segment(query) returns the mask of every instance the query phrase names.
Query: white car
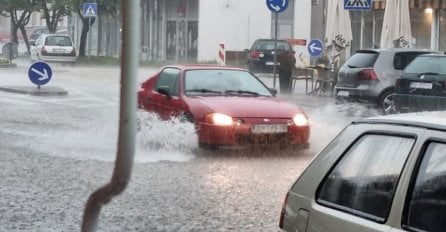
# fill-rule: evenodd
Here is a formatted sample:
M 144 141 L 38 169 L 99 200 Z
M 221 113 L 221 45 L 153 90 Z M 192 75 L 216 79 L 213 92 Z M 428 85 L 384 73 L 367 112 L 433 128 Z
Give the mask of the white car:
M 446 110 L 424 114 L 403 114 L 359 120 L 353 123 L 345 129 L 324 149 L 318 154 L 291 187 L 286 195 L 280 218 L 279 227 L 285 231 L 329 232 L 382 232 L 425 231 L 436 232 L 445 231 L 446 225 Z
M 43 34 L 37 39 L 35 43 L 31 44 L 30 54 L 31 62 L 37 61 L 56 62 L 69 62 L 74 63 L 77 59 L 77 54 L 76 49 L 73 42 L 69 36 L 52 34 Z

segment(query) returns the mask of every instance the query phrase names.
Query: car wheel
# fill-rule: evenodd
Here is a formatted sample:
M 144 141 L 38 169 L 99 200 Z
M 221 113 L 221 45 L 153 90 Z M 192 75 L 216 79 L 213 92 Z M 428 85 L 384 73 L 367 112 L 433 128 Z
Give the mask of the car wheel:
M 379 106 L 382 110 L 384 114 L 392 114 L 396 113 L 393 100 L 394 90 L 392 89 L 390 90 L 388 90 L 381 95 L 378 102 Z
M 189 113 L 185 113 L 181 115 L 180 118 L 180 122 L 184 122 L 183 123 L 185 122 L 194 123 L 195 121 L 193 116 Z
M 253 63 L 249 62 L 247 66 L 248 66 L 248 70 L 252 72 L 256 72 L 257 71 Z
M 219 146 L 214 144 L 210 144 L 199 142 L 199 147 L 203 149 L 210 150 L 216 150 L 220 147 Z

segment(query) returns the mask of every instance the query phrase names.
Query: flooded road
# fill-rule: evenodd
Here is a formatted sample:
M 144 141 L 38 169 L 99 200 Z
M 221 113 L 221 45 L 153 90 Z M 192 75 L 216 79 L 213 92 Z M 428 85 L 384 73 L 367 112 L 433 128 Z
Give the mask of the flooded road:
M 341 130 L 354 119 L 377 115 L 378 111 L 359 105 L 350 104 L 344 105 L 335 104 L 332 97 L 307 95 L 298 88 L 294 94 L 283 97 L 303 108 L 309 116 L 311 128 L 310 149 L 301 151 L 288 150 L 260 149 L 255 151 L 232 149 L 209 151 L 198 148 L 193 126 L 187 123 L 161 121 L 146 112 L 139 112 L 138 116 L 145 122 L 138 132 L 134 171 L 128 189 L 103 208 L 98 231 L 278 231 L 277 225 L 282 202 L 290 185 L 312 158 L 318 152 Z M 119 70 L 115 68 L 93 67 L 55 67 L 54 76 L 50 84 L 68 90 L 68 96 L 56 97 L 40 97 L 0 92 L 0 144 L 2 148 L 0 164 L 0 231 L 79 231 L 85 204 L 89 194 L 109 181 L 113 170 L 117 147 L 119 88 Z M 26 66 L 0 72 L 0 85 L 31 85 L 26 76 Z M 154 69 L 140 69 L 140 81 L 154 73 Z M 264 79 L 267 84 L 271 84 L 271 79 Z

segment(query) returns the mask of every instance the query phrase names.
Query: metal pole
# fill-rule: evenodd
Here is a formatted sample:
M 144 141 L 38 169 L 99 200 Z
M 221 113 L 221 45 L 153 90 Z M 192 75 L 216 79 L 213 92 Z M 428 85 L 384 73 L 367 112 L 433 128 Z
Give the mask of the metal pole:
M 92 29 L 91 24 L 91 18 L 89 15 L 88 20 L 88 27 L 89 29 L 88 34 L 89 32 L 88 37 L 88 55 L 91 56 L 91 46 L 92 48 L 91 43 L 92 43 L 91 40 Z
M 277 45 L 278 25 L 278 12 L 276 12 L 275 15 L 275 25 L 274 48 L 274 62 L 273 73 L 274 71 L 273 78 L 273 88 L 276 88 L 276 83 L 277 61 Z
M 121 79 L 120 110 L 117 157 L 115 163 L 115 168 L 112 177 L 111 182 L 100 188 L 90 195 L 86 207 L 83 218 L 82 232 L 95 232 L 102 206 L 107 203 L 115 196 L 123 192 L 129 182 L 132 169 L 135 149 L 136 125 L 136 115 L 137 107 L 136 94 L 138 67 L 138 51 L 139 43 L 134 42 L 140 40 L 140 22 L 139 17 L 140 11 L 138 1 L 131 1 L 121 0 L 121 7 L 123 16 L 122 27 L 122 36 Z

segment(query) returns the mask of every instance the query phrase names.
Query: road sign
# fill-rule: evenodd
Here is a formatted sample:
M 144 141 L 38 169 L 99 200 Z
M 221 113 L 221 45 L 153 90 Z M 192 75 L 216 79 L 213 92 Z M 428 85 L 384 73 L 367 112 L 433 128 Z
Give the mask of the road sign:
M 344 9 L 347 10 L 371 10 L 372 2 L 372 0 L 344 0 Z
M 83 3 L 83 16 L 86 17 L 96 17 L 97 15 L 97 4 L 95 3 Z
M 319 57 L 323 52 L 323 50 L 324 46 L 322 41 L 318 39 L 314 39 L 313 41 L 312 39 L 308 45 L 308 52 L 309 52 L 311 56 L 315 57 Z
M 50 80 L 52 76 L 52 72 L 51 68 L 47 63 L 38 61 L 40 62 L 36 62 L 31 65 L 28 71 L 28 75 L 32 83 L 33 83 L 39 86 L 47 84 Z
M 289 0 L 266 0 L 266 4 L 269 9 L 274 13 L 278 13 L 282 12 L 286 10 L 289 4 Z

